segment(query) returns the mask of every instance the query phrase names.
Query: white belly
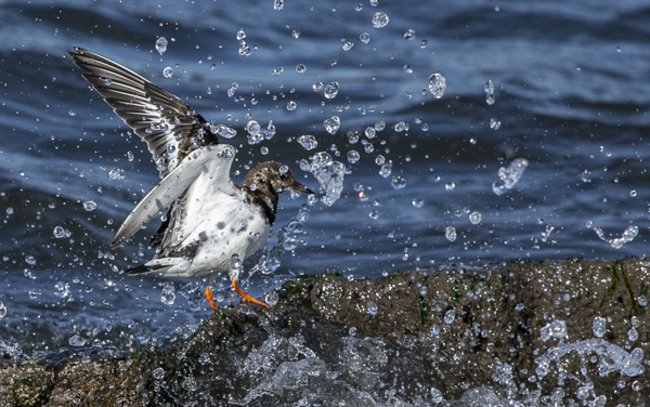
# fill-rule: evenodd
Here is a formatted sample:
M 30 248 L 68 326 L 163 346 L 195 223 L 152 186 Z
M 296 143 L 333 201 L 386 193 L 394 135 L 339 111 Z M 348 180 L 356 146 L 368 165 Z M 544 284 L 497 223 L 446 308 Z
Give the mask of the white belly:
M 183 224 L 170 225 L 171 243 L 167 250 L 182 252 L 183 248 L 197 247 L 192 258 L 185 257 L 191 262 L 180 269 L 172 268 L 163 274 L 171 276 L 204 276 L 215 273 L 230 271 L 231 257 L 236 254 L 242 261 L 258 251 L 264 244 L 271 229 L 260 209 L 244 202 L 245 194 L 240 190 L 235 190 L 233 194 L 226 194 L 214 188 L 214 182 L 209 176 L 200 176 L 187 191 L 185 202 L 180 210 L 184 213 L 176 219 L 183 219 Z

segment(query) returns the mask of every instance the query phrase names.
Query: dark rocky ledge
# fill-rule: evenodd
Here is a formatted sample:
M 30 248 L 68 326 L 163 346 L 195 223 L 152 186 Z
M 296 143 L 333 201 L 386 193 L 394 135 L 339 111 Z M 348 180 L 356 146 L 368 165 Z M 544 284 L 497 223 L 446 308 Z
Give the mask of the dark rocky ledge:
M 382 279 L 350 281 L 334 274 L 295 279 L 284 286 L 277 303 L 269 310 L 250 304 L 238 304 L 217 313 L 203 323 L 191 338 L 168 349 L 147 349 L 119 358 L 72 355 L 55 361 L 0 361 L 0 406 L 227 405 L 231 403 L 251 405 L 290 405 L 307 401 L 311 404 L 331 405 L 332 394 L 349 405 L 390 404 L 396 400 L 421 405 L 464 405 L 468 398 L 493 396 L 497 400 L 559 400 L 567 406 L 571 398 L 578 406 L 600 394 L 607 395 L 606 405 L 650 406 L 650 310 L 644 299 L 650 297 L 650 262 L 636 258 L 617 261 L 585 261 L 513 262 L 477 268 L 454 266 L 390 276 Z M 610 343 L 627 355 L 639 355 L 638 347 L 643 351 L 643 361 L 629 362 L 626 370 L 610 360 L 614 353 L 605 354 Z M 593 326 L 594 317 L 606 317 L 606 331 L 598 335 Z M 547 372 L 535 371 L 560 348 L 558 361 L 549 363 Z M 562 344 L 572 344 L 582 349 L 571 352 Z M 601 350 L 583 351 L 599 345 Z

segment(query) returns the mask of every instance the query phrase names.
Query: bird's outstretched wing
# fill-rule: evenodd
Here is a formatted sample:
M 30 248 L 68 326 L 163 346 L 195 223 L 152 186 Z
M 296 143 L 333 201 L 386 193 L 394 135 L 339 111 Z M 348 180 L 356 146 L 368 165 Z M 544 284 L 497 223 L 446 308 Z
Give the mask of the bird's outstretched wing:
M 85 72 L 83 76 L 113 109 L 116 114 L 142 139 L 146 142 L 162 178 L 175 169 L 183 159 L 193 151 L 203 146 L 218 144 L 217 136 L 210 131 L 210 127 L 205 119 L 175 95 L 165 90 L 131 70 L 101 55 L 75 46 L 74 51 L 68 53 L 75 64 Z
M 230 178 L 230 173 L 236 150 L 233 146 L 225 144 L 213 146 L 207 146 L 196 150 L 188 156 L 172 171 L 163 178 L 135 207 L 119 228 L 111 244 L 114 249 L 136 233 L 142 226 L 150 221 L 184 194 L 187 189 L 201 173 L 209 173 L 214 180 L 222 180 L 218 183 L 224 187 L 223 193 L 231 193 L 235 186 Z

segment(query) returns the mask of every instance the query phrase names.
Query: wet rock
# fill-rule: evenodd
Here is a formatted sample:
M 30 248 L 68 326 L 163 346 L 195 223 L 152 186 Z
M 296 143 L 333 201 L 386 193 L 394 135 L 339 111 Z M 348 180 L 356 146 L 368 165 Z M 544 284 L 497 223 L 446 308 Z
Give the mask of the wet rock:
M 39 406 L 48 400 L 51 391 L 54 374 L 50 369 L 40 365 L 34 361 L 26 361 L 16 366 L 10 366 L 0 370 L 0 407 L 15 405 L 22 406 Z
M 81 361 L 74 357 L 49 364 L 7 362 L 0 370 L 0 405 L 305 405 L 341 403 L 360 406 L 413 404 L 432 405 L 474 405 L 518 403 L 522 405 L 650 405 L 650 323 L 647 300 L 650 283 L 649 261 L 636 259 L 617 261 L 514 262 L 475 268 L 452 266 L 391 276 L 382 279 L 353 281 L 331 274 L 296 279 L 285 284 L 277 304 L 271 310 L 248 304 L 239 304 L 216 313 L 206 320 L 191 338 L 167 349 L 145 349 L 123 358 L 104 357 Z

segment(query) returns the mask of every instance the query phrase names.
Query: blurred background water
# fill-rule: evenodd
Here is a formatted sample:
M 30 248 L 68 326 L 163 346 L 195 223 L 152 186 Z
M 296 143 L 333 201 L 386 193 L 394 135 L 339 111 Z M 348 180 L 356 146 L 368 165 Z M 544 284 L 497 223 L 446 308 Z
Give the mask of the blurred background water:
M 372 277 L 447 263 L 482 264 L 516 259 L 611 258 L 645 255 L 648 241 L 648 142 L 650 90 L 650 7 L 646 1 L 593 2 L 589 1 L 417 2 L 373 1 L 297 2 L 250 1 L 246 2 L 102 1 L 1 1 L 0 86 L 0 215 L 0 350 L 5 354 L 43 354 L 66 348 L 93 345 L 123 351 L 151 344 L 164 345 L 191 334 L 195 326 L 212 311 L 202 297 L 199 280 L 120 276 L 119 271 L 153 255 L 146 245 L 155 224 L 118 249 L 109 249 L 115 229 L 136 203 L 159 179 L 147 149 L 88 86 L 65 53 L 78 45 L 116 60 L 183 98 L 204 117 L 235 128 L 239 134 L 228 142 L 240 148 L 234 178 L 239 183 L 250 165 L 270 158 L 287 163 L 307 187 L 318 189 L 318 182 L 299 164 L 321 150 L 349 166 L 341 198 L 329 207 L 320 201 L 310 207 L 309 217 L 275 274 L 252 276 L 248 290 L 261 298 L 287 277 L 334 270 L 352 278 Z M 530 163 L 517 184 L 500 196 L 492 191 L 500 169 L 521 158 Z M 244 128 L 249 119 L 276 125 L 275 137 L 250 146 Z M 283 196 L 275 232 L 295 215 L 307 199 Z M 444 94 L 436 99 L 429 88 L 429 76 L 438 72 L 447 80 Z M 338 81 L 338 94 L 330 100 L 313 87 Z M 309 152 L 296 141 L 300 135 L 313 135 L 319 146 Z M 322 122 L 333 116 L 340 117 L 340 129 L 332 136 Z M 389 17 L 385 27 L 373 27 L 373 16 L 379 12 Z M 167 51 L 161 55 L 154 47 L 159 36 L 168 39 Z M 235 302 L 224 280 L 220 300 Z M 389 176 L 380 175 L 382 159 L 393 164 Z M 381 128 L 386 127 L 368 139 L 366 128 Z M 627 230 L 632 241 L 615 241 Z M 588 222 L 602 227 L 602 240 Z M 487 80 L 495 86 L 491 96 L 485 91 Z M 168 66 L 174 71 L 169 79 L 162 74 Z

